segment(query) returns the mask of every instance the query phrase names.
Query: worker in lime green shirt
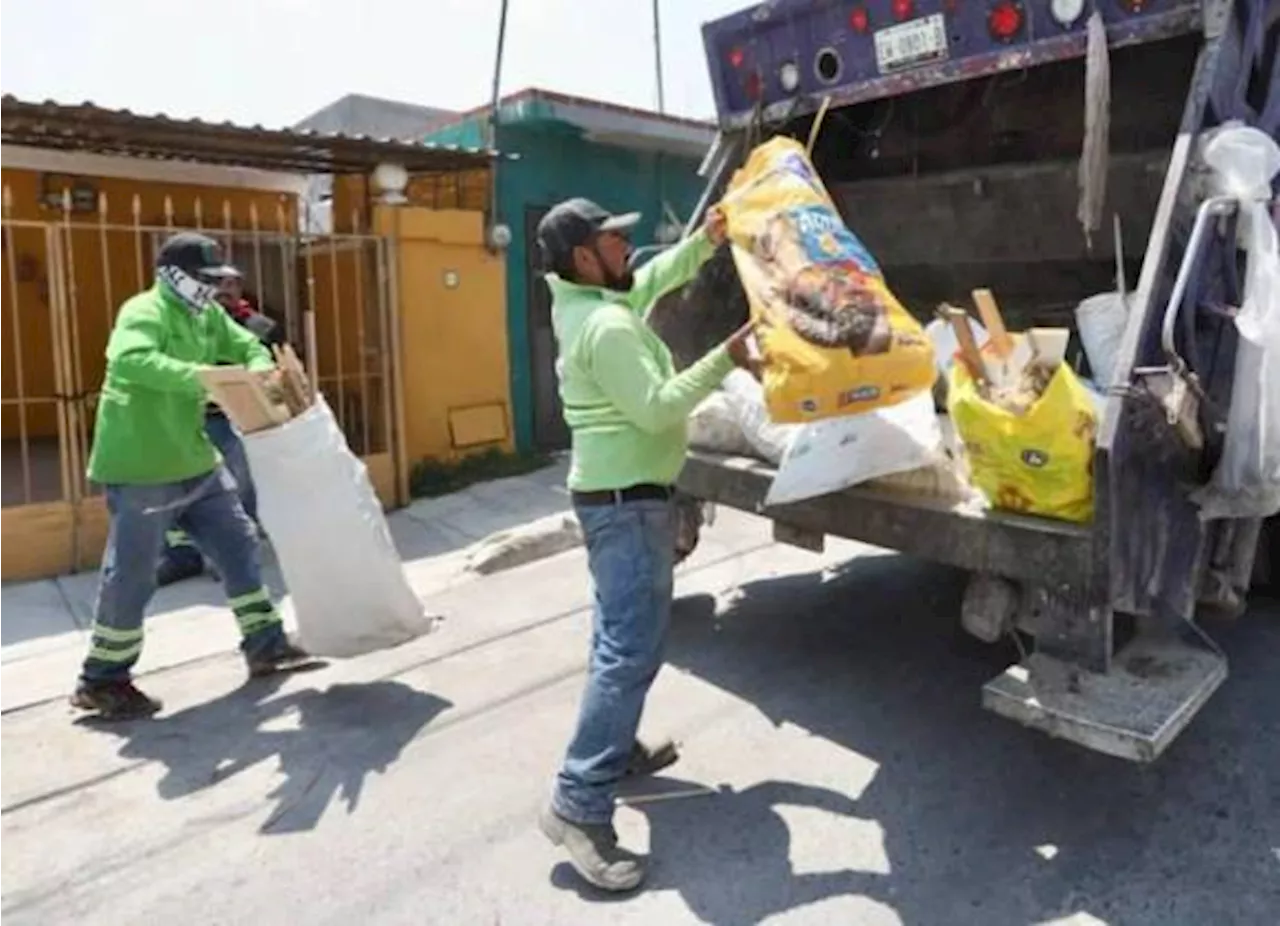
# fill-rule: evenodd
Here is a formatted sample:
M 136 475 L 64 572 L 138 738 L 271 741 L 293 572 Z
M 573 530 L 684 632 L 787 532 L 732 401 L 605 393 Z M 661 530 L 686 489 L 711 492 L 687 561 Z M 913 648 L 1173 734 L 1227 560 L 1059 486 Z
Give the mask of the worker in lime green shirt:
M 252 370 L 271 371 L 272 357 L 255 336 L 230 319 L 215 298 L 221 283 L 239 275 L 224 262 L 217 243 L 202 234 L 182 233 L 171 236 L 159 250 L 154 287 L 129 299 L 120 309 L 106 348 L 107 367 L 98 407 L 87 476 L 103 486 L 110 520 L 89 649 L 72 704 L 111 720 L 154 714 L 162 705 L 135 687 L 130 673 L 143 648 L 143 613 L 155 590 L 157 565 L 166 532 L 179 519 L 217 566 L 242 634 L 242 649 L 252 676 L 295 668 L 307 662 L 306 655 L 289 641 L 259 573 L 257 529 L 240 504 L 235 482 L 204 431 L 206 394 L 199 372 L 220 363 L 241 364 Z
M 646 747 L 636 737 L 646 694 L 661 664 L 671 605 L 676 534 L 673 487 L 687 453 L 687 417 L 716 388 L 735 366 L 749 366 L 749 325 L 682 372 L 677 372 L 670 351 L 644 319 L 644 313 L 664 294 L 688 282 L 726 237 L 723 213 L 712 208 L 704 228 L 632 274 L 628 268 L 631 247 L 627 234 L 639 219 L 638 213 L 614 216 L 586 199 L 572 199 L 555 206 L 540 222 L 537 233 L 551 291 L 561 399 L 573 442 L 568 484 L 585 538 L 596 603 L 589 674 L 577 727 L 540 824 L 547 837 L 567 850 L 574 868 L 591 884 L 608 891 L 629 891 L 642 883 L 645 860 L 619 848 L 612 822 L 616 785 L 628 774 L 648 774 L 676 760 L 674 744 Z

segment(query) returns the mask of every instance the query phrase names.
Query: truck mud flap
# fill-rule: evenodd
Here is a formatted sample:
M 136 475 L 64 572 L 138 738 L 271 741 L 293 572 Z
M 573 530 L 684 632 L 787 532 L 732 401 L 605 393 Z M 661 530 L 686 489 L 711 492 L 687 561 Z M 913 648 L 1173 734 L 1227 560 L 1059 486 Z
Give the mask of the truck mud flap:
M 1227 676 L 1227 660 L 1212 651 L 1174 639 L 1137 638 L 1116 655 L 1111 673 L 1093 673 L 1037 652 L 984 685 L 981 702 L 986 709 L 1021 724 L 1105 754 L 1142 763 L 1153 762 L 1185 728 Z

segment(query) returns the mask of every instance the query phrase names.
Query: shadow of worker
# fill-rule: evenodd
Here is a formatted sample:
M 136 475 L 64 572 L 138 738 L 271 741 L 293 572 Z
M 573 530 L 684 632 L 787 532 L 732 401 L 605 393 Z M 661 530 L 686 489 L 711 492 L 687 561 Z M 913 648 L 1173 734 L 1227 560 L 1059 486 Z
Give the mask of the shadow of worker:
M 783 781 L 767 781 L 736 791 L 724 784 L 715 790 L 687 781 L 661 777 L 623 788 L 619 798 L 647 817 L 650 832 L 649 875 L 643 889 L 648 892 L 675 890 L 699 920 L 717 926 L 753 926 L 776 914 L 841 895 L 875 895 L 884 891 L 884 875 L 846 869 L 799 873 L 793 868 L 791 833 L 779 807 L 807 808 L 860 819 L 854 799 L 828 788 Z M 602 901 L 621 899 L 628 895 L 610 895 L 587 886 L 565 862 L 552 871 L 552 883 L 561 888 L 576 890 L 584 899 Z
M 323 691 L 308 690 L 275 697 L 285 677 L 280 676 L 253 681 L 221 697 L 156 720 L 101 728 L 128 738 L 119 751 L 122 757 L 158 762 L 166 768 L 156 790 L 164 800 L 178 800 L 223 781 L 274 757 L 284 780 L 267 795 L 276 805 L 260 828 L 260 833 L 288 833 L 313 829 L 334 797 L 342 798 L 348 813 L 356 811 L 367 776 L 386 771 L 413 739 L 451 702 L 396 681 L 334 685 Z
M 855 801 L 845 794 L 821 787 L 773 779 L 736 791 L 723 784 L 714 794 L 646 803 L 637 807 L 649 820 L 652 863 L 650 890 L 677 890 L 693 914 L 714 926 L 746 926 L 759 923 L 776 914 L 842 895 L 875 895 L 883 889 L 884 876 L 869 872 L 841 869 L 799 873 L 794 869 L 790 828 L 778 808 L 789 807 L 812 809 L 847 817 L 859 817 Z

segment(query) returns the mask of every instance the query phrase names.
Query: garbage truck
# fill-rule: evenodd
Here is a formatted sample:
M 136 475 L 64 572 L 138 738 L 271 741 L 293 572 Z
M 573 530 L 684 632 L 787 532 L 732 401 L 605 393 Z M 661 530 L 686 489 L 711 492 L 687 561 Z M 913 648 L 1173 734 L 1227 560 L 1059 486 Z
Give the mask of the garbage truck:
M 1099 414 L 1093 464 L 1095 516 L 1086 525 L 962 505 L 866 485 L 792 504 L 764 506 L 775 469 L 763 461 L 691 449 L 679 486 L 694 498 L 772 518 L 776 539 L 819 550 L 827 535 L 853 539 L 970 571 L 959 619 L 966 630 L 990 643 L 1013 635 L 1020 643 L 1018 660 L 981 689 L 983 707 L 1032 728 L 1123 759 L 1147 763 L 1159 757 L 1228 676 L 1227 658 L 1202 627 L 1207 611 L 1239 618 L 1252 585 L 1274 574 L 1279 535 L 1265 516 L 1206 519 L 1193 497 L 1222 457 L 1239 339 L 1233 322 L 1245 259 L 1237 232 L 1247 204 L 1207 184 L 1202 141 L 1222 125 L 1253 126 L 1275 138 L 1280 128 L 1280 2 L 1254 0 L 774 0 L 704 24 L 703 37 L 720 130 L 701 167 L 706 189 L 685 231 L 691 234 L 755 145 L 782 133 L 810 145 L 811 159 L 846 223 L 875 257 L 894 293 L 919 319 L 981 287 L 998 295 L 1010 331 L 1037 325 L 1072 328 L 1071 354 L 1082 372 L 1075 308 L 1090 295 L 1119 291 L 1127 307 Z M 749 308 L 730 253 L 723 247 L 690 284 L 654 306 L 649 319 L 682 365 L 690 362 L 745 321 Z M 1274 186 L 1260 195 L 1277 217 Z

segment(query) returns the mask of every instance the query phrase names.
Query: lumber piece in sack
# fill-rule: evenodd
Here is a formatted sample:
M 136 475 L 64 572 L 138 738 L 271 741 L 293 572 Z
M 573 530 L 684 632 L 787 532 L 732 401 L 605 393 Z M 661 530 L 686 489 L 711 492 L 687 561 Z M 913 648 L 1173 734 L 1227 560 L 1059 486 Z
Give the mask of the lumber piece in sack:
M 991 290 L 984 288 L 972 290 L 972 297 L 977 309 L 982 323 L 987 329 L 991 348 L 995 355 L 1002 360 L 1009 356 L 1014 346 L 1012 338 L 1008 332 L 997 303 Z
M 939 313 L 951 326 L 959 348 L 960 361 L 964 364 L 970 375 L 981 388 L 990 382 L 990 378 L 969 322 L 969 314 L 962 309 L 944 303 L 939 308 Z
M 200 371 L 199 376 L 213 401 L 220 406 L 237 429 L 244 433 L 251 433 L 275 426 L 289 420 L 290 415 L 287 406 L 272 401 L 265 388 L 259 374 L 241 367 L 216 367 Z
M 288 367 L 293 373 L 300 386 L 309 405 L 314 397 L 312 393 L 310 380 L 303 364 L 291 344 L 284 344 L 282 352 Z
M 1016 342 L 1007 329 L 995 298 L 989 289 L 979 288 L 972 291 L 972 296 L 983 324 L 988 330 L 989 338 L 986 346 L 992 357 L 988 370 L 993 388 L 1010 388 L 1018 382 L 1023 368 L 1021 347 L 1022 341 Z
M 296 357 L 289 349 L 276 346 L 274 350 L 282 387 L 291 415 L 295 416 L 305 411 L 311 404 L 309 389 Z
M 1064 360 L 1070 333 L 1067 328 L 1031 328 L 1021 338 L 1010 361 L 1015 367 L 1010 376 L 992 387 L 989 398 L 992 402 L 1015 414 L 1024 415 L 1044 392 Z

